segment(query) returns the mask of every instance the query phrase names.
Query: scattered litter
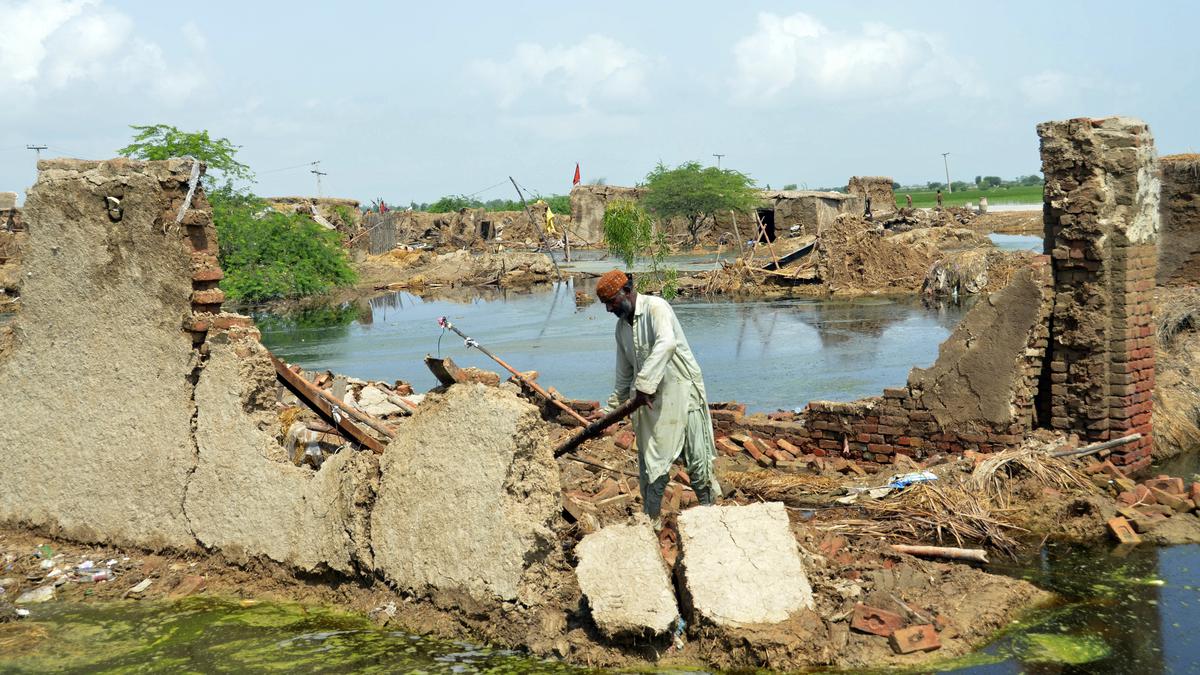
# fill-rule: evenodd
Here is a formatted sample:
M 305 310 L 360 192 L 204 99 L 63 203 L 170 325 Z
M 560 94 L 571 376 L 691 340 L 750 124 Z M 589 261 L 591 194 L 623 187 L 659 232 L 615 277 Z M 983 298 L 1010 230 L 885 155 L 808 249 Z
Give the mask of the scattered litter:
M 15 604 L 34 604 L 46 602 L 52 600 L 55 594 L 55 587 L 52 583 L 51 585 L 44 586 L 29 590 L 22 594 L 15 600 Z
M 922 471 L 911 473 L 893 478 L 886 486 L 897 489 L 902 489 L 916 483 L 938 480 L 938 476 L 928 471 Z

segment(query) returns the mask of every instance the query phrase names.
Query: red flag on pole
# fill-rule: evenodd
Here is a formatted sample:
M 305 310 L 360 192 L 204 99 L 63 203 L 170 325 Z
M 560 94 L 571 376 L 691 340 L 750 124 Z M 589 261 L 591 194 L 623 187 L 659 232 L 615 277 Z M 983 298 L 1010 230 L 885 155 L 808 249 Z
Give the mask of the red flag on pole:
M 573 185 L 578 185 L 581 179 L 579 163 L 577 162 L 573 179 Z

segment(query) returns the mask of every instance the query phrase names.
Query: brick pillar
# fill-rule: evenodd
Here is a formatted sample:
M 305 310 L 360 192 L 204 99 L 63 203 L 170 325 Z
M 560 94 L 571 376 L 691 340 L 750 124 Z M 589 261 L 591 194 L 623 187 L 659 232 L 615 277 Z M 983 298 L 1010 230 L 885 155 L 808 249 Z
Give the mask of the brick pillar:
M 1053 261 L 1055 302 L 1051 317 L 1051 340 L 1048 357 L 1050 427 L 1078 434 L 1089 443 L 1141 432 L 1144 438 L 1115 450 L 1113 461 L 1135 471 L 1149 465 L 1151 445 L 1151 398 L 1154 381 L 1154 333 L 1152 323 L 1152 301 L 1157 255 L 1159 185 L 1152 137 L 1146 124 L 1128 117 L 1047 122 L 1038 126 L 1045 179 L 1044 206 L 1045 249 Z

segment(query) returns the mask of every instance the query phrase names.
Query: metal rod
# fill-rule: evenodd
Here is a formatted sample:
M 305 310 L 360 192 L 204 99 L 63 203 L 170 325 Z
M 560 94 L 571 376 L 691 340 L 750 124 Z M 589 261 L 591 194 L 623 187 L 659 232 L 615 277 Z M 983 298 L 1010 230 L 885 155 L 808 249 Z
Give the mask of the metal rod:
M 590 423 L 576 411 L 570 407 L 502 360 L 494 354 L 454 326 L 444 315 L 438 319 L 439 325 L 455 333 L 464 339 L 469 347 L 474 347 L 511 373 L 515 378 L 572 417 L 582 426 L 587 427 Z

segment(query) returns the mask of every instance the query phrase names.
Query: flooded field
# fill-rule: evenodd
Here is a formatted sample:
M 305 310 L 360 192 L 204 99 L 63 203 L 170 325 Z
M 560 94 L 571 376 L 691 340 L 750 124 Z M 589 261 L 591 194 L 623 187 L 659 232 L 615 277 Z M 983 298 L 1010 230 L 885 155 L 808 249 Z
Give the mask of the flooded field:
M 591 294 L 593 287 L 565 284 L 527 293 L 473 291 L 461 300 L 425 299 L 400 291 L 360 305 L 326 308 L 289 316 L 256 314 L 265 345 L 281 358 L 308 368 L 327 369 L 365 379 L 410 381 L 418 391 L 437 385 L 421 359 L 427 354 L 451 356 L 459 365 L 499 370 L 496 364 L 437 326 L 437 317 L 445 315 L 461 329 L 519 370 L 538 370 L 543 386 L 552 386 L 570 398 L 604 400 L 613 388 L 614 318 L 595 302 L 577 310 L 575 290 Z M 914 299 L 867 298 L 853 301 L 797 300 L 742 302 L 685 301 L 675 303 L 677 314 L 704 373 L 710 401 L 737 400 L 758 411 L 801 406 L 810 400 L 848 400 L 881 393 L 883 387 L 903 384 L 911 367 L 932 365 L 939 346 L 966 311 L 952 304 L 931 308 Z

